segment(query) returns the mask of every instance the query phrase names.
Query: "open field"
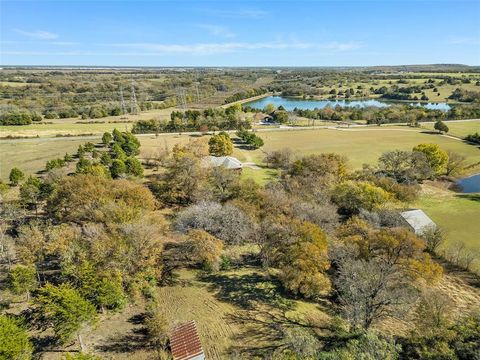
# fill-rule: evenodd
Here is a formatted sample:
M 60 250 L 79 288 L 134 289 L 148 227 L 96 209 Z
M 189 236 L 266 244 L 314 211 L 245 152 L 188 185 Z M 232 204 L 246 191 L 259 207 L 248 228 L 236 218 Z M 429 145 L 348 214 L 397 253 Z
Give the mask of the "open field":
M 476 132 L 480 132 L 480 120 L 475 121 L 449 121 L 444 123 L 450 128 L 448 134 L 460 137 L 464 137 L 468 135 Z M 429 123 L 427 124 L 421 124 L 422 128 L 425 128 L 430 130 L 434 130 L 434 123 Z
M 423 186 L 423 193 L 416 205 L 423 210 L 438 224 L 447 231 L 447 236 L 446 247 L 452 246 L 459 243 L 463 243 L 469 250 L 480 253 L 480 194 L 458 194 L 431 186 Z
M 416 129 L 391 126 L 393 127 L 350 129 L 277 130 L 258 132 L 265 142 L 265 146 L 258 150 L 247 150 L 236 147 L 233 154 L 244 162 L 254 162 L 261 165 L 266 152 L 288 147 L 300 154 L 309 154 L 327 152 L 334 152 L 347 156 L 352 169 L 359 169 L 364 163 L 375 164 L 378 158 L 383 152 L 394 149 L 410 150 L 414 146 L 420 143 L 431 142 L 439 144 L 444 149 L 454 151 L 464 155 L 468 164 L 478 163 L 480 159 L 480 148 L 449 137 L 426 133 Z M 47 160 L 61 156 L 68 152 L 73 152 L 81 144 L 87 141 L 94 141 L 97 137 L 87 138 L 50 138 L 7 140 L 0 141 L 1 162 L 0 167 L 0 175 L 2 179 L 6 179 L 11 168 L 15 165 L 27 173 L 33 173 L 43 169 Z M 169 134 L 163 134 L 157 137 L 153 135 L 140 135 L 142 156 L 153 153 L 166 146 L 170 148 L 177 143 L 186 142 L 195 137 L 187 135 Z M 478 170 L 474 168 L 469 171 L 473 173 Z
M 245 150 L 255 162 L 260 163 L 266 152 L 287 147 L 301 154 L 309 154 L 325 152 L 335 152 L 349 157 L 351 168 L 360 168 L 364 163 L 375 164 L 378 158 L 383 152 L 394 149 L 410 150 L 416 145 L 423 142 L 431 142 L 439 144 L 442 148 L 458 152 L 464 155 L 467 159 L 467 163 L 475 163 L 480 161 L 480 151 L 477 147 L 446 137 L 424 133 L 420 131 L 403 127 L 383 128 L 341 129 L 342 130 L 330 129 L 306 130 L 278 131 L 264 132 L 259 135 L 265 140 L 265 145 L 261 150 L 249 151 Z
M 111 131 L 115 128 L 123 130 L 130 130 L 134 122 L 120 122 L 112 123 L 104 122 L 100 123 L 82 124 L 70 121 L 62 124 L 58 123 L 48 124 L 42 124 L 42 123 L 20 126 L 0 126 L 0 134 L 3 138 L 8 137 L 46 137 L 66 135 L 95 134 L 101 134 L 107 131 Z
M 101 139 L 97 137 L 88 138 L 82 137 L 80 138 L 51 138 L 4 140 L 0 140 L 0 179 L 4 180 L 8 179 L 9 172 L 12 167 L 16 167 L 28 174 L 32 174 L 45 168 L 46 161 L 60 157 L 63 157 L 66 152 L 72 153 L 76 152 L 78 146 L 88 141 L 98 141 Z
M 12 136 L 33 137 L 44 137 L 69 134 L 73 135 L 86 134 L 101 134 L 106 131 L 111 131 L 115 128 L 122 130 L 122 131 L 131 129 L 133 123 L 139 120 L 146 120 L 153 119 L 168 120 L 172 111 L 177 110 L 176 108 L 163 109 L 144 111 L 137 115 L 119 116 L 111 116 L 99 119 L 93 119 L 83 120 L 79 118 L 57 119 L 45 120 L 44 123 L 34 123 L 30 125 L 16 126 L 0 126 L 0 137 Z

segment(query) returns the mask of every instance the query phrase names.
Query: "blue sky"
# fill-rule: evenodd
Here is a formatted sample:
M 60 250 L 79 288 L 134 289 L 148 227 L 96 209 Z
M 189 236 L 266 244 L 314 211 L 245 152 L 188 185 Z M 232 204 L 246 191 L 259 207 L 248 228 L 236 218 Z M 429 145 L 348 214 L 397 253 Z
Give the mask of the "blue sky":
M 2 65 L 106 65 L 129 66 L 336 66 L 453 63 L 480 65 L 480 1 L 429 1 L 425 0 L 411 1 L 380 0 L 374 1 L 192 1 L 183 0 L 172 1 L 84 1 L 64 0 L 50 1 L 0 0 L 0 51 Z

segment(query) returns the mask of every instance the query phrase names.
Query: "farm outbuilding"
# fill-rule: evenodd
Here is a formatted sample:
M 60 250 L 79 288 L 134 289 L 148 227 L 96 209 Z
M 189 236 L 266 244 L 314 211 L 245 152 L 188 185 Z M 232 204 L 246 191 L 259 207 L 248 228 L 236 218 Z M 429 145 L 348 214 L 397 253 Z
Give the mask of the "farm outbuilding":
M 406 211 L 400 213 L 401 217 L 405 220 L 406 224 L 413 231 L 418 235 L 422 235 L 426 231 L 430 229 L 435 229 L 436 225 L 422 210 L 418 209 L 415 209 Z
M 241 169 L 243 165 L 242 164 L 237 158 L 230 156 L 225 156 L 217 157 L 213 156 L 209 156 L 204 159 L 204 162 L 206 166 L 217 167 L 221 166 L 227 169 L 238 170 L 236 169 Z
M 196 323 L 192 320 L 179 325 L 174 328 L 170 336 L 170 346 L 172 354 L 174 360 L 204 360 L 205 358 L 204 352 L 200 340 L 197 330 Z

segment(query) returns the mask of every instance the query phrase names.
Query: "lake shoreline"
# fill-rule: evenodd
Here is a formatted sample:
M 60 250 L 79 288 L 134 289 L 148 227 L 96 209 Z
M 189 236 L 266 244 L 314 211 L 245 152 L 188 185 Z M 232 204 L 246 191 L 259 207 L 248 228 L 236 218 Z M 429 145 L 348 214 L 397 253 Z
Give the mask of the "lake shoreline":
M 451 109 L 451 105 L 444 102 L 423 102 L 414 100 L 402 101 L 398 101 L 387 99 L 372 98 L 350 99 L 328 99 L 324 100 L 306 99 L 302 99 L 297 97 L 293 97 L 277 95 L 269 95 L 261 98 L 245 102 L 244 104 L 251 107 L 263 109 L 266 105 L 271 103 L 277 107 L 282 106 L 288 111 L 292 111 L 296 108 L 306 110 L 322 109 L 328 106 L 334 107 L 338 105 L 345 107 L 388 107 L 394 104 L 402 104 L 414 106 L 418 106 L 433 110 L 449 111 Z

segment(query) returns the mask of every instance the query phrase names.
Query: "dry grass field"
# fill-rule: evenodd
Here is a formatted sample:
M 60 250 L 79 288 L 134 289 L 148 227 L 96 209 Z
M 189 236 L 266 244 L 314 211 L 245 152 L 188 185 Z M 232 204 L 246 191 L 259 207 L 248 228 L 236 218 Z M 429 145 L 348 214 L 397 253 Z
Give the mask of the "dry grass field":
M 460 153 L 466 157 L 467 165 L 480 162 L 480 148 L 467 144 L 459 140 L 406 127 L 368 127 L 370 128 L 346 129 L 282 130 L 264 131 L 258 133 L 265 140 L 265 146 L 258 150 L 246 150 L 237 146 L 234 151 L 234 155 L 244 162 L 254 162 L 261 165 L 266 152 L 288 147 L 298 154 L 309 154 L 327 152 L 334 152 L 347 156 L 352 169 L 361 168 L 362 164 L 375 164 L 378 158 L 383 152 L 394 149 L 408 150 L 420 143 L 431 142 L 439 144 L 442 148 Z M 79 145 L 87 141 L 98 141 L 99 137 L 94 136 L 85 138 L 45 138 L 6 140 L 0 140 L 0 178 L 5 180 L 11 168 L 16 166 L 27 173 L 34 173 L 43 169 L 47 160 L 62 156 L 67 152 L 71 153 L 75 151 Z M 182 134 L 161 134 L 157 137 L 153 135 L 140 135 L 142 156 L 154 153 L 166 147 L 171 148 L 177 143 L 186 142 L 197 137 Z M 477 167 L 470 169 L 471 173 L 478 171 Z

